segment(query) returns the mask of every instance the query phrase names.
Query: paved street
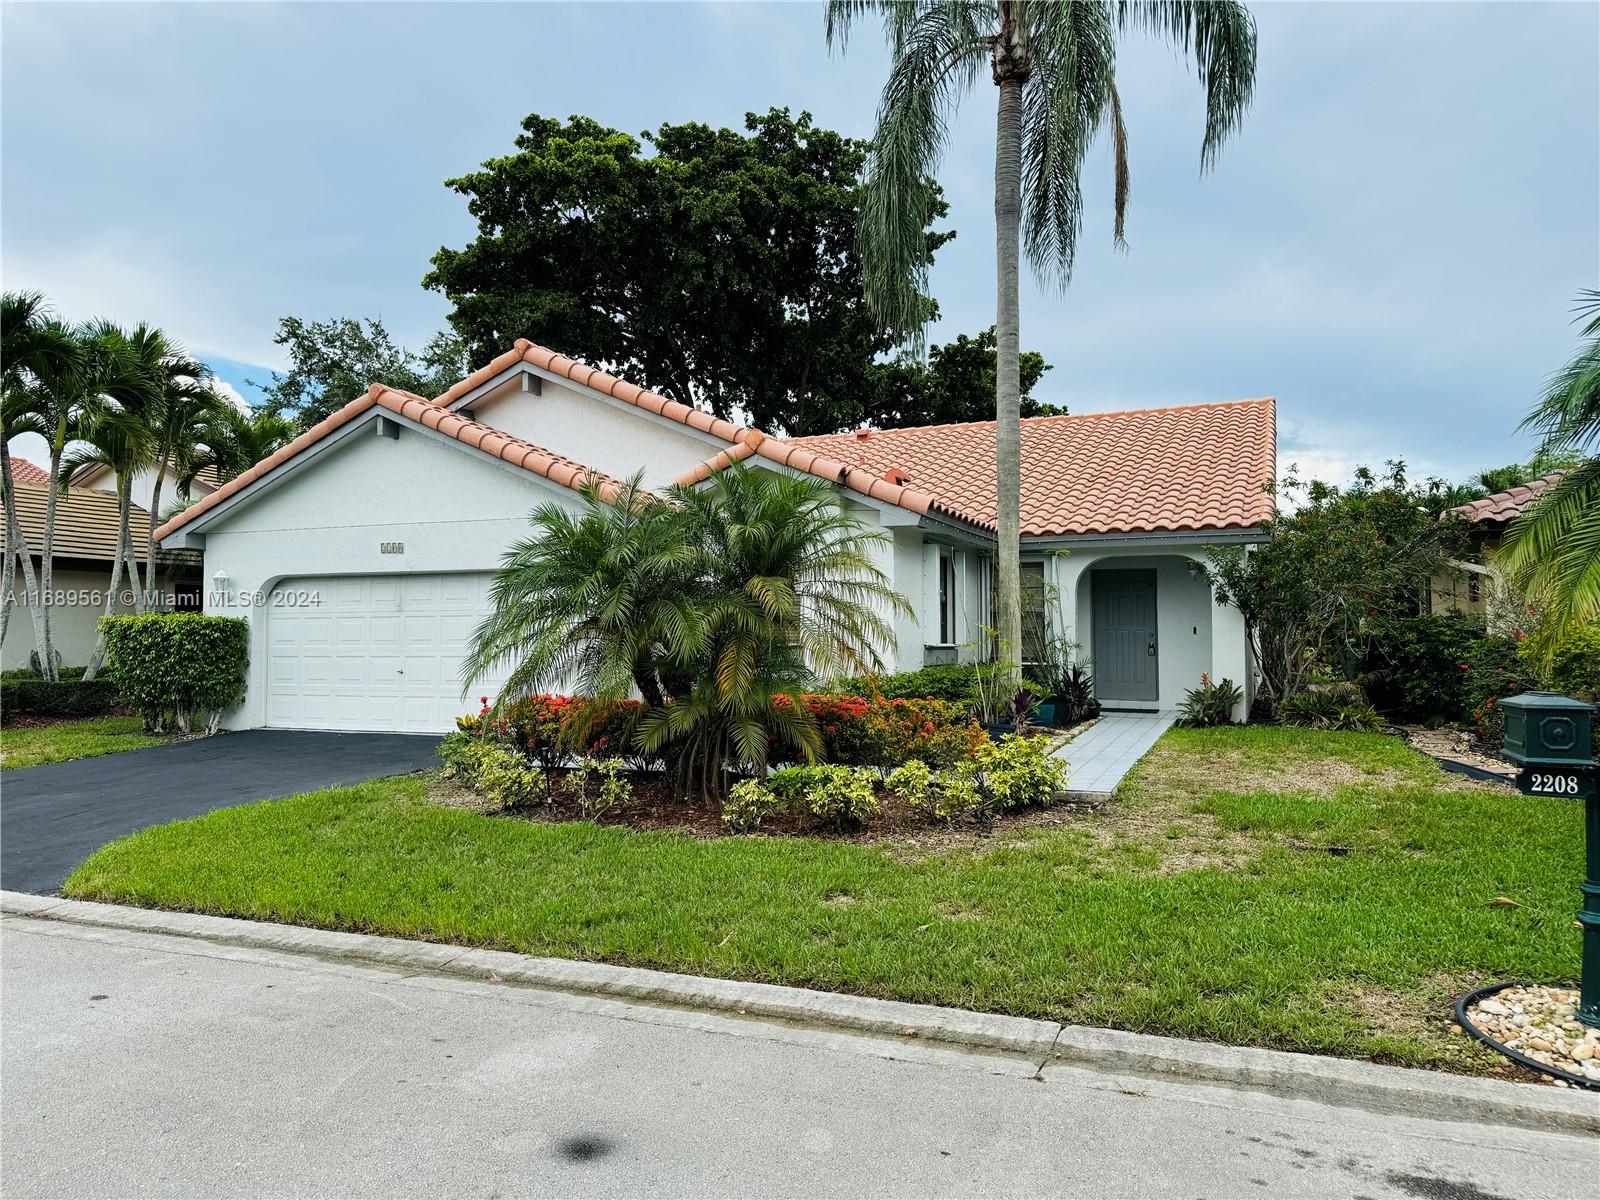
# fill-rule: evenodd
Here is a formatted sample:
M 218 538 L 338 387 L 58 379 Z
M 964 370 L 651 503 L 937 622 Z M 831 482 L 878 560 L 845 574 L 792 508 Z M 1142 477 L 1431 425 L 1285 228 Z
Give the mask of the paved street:
M 1388 1117 L 1219 1089 L 1114 1077 L 959 1051 L 342 964 L 158 935 L 90 928 L 12 916 L 0 919 L 3 988 L 0 1192 L 8 1197 L 337 1195 L 342 1196 L 864 1196 L 1409 1197 L 1426 1200 L 1595 1196 L 1600 1154 L 1596 1139 Z
M 331 733 L 260 729 L 8 771 L 0 777 L 0 888 L 43 894 L 56 892 L 75 866 L 101 845 L 148 826 L 201 814 L 219 808 L 418 770 L 435 764 L 436 737 L 375 733 Z

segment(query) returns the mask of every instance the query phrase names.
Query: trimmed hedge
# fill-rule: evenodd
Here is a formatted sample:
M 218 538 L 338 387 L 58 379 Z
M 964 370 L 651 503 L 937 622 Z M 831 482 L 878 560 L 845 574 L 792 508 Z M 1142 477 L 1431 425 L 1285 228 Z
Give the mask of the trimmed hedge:
M 59 682 L 48 681 L 31 671 L 8 671 L 0 681 L 0 717 L 7 721 L 19 716 L 87 717 L 104 715 L 118 705 L 120 699 L 117 686 L 112 680 L 102 678 L 86 682 L 79 678 L 65 678 Z M 82 676 L 80 667 L 75 674 Z
M 126 702 L 138 709 L 149 731 L 158 732 L 170 725 L 183 733 L 202 728 L 213 733 L 222 711 L 243 699 L 248 661 L 248 623 L 240 618 L 207 616 L 196 613 L 156 613 L 104 617 L 99 624 L 105 638 L 107 671 Z

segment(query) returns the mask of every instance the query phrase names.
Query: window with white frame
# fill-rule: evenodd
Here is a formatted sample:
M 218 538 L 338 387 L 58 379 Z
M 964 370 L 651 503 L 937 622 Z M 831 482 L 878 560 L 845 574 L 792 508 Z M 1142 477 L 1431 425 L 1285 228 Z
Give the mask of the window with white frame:
M 938 561 L 939 631 L 939 643 L 947 645 L 957 644 L 957 614 L 958 604 L 956 562 L 953 551 L 947 548 L 941 548 Z

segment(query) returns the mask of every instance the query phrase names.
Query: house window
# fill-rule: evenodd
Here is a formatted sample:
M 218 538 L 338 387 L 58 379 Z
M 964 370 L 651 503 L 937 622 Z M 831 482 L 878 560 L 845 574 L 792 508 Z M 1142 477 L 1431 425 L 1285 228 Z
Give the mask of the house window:
M 957 642 L 956 629 L 956 576 L 954 558 L 951 552 L 942 550 L 939 557 L 938 571 L 939 597 L 939 642 L 950 646 Z
M 1046 608 L 1046 592 L 1044 564 L 1023 562 L 1021 566 L 1021 595 L 1023 647 L 1022 662 L 1030 664 L 1043 662 L 1049 630 Z

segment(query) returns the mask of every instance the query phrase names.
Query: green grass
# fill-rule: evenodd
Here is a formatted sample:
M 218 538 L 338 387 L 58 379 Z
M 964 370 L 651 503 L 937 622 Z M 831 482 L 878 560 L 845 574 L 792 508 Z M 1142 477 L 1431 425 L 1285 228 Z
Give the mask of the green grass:
M 995 838 L 916 858 L 905 845 L 756 837 L 707 841 L 584 824 L 541 824 L 437 807 L 426 800 L 430 777 L 399 778 L 227 810 L 143 832 L 96 852 L 67 882 L 68 895 L 778 982 L 1176 1035 L 1472 1070 L 1490 1069 L 1488 1055 L 1448 1032 L 1450 994 L 1471 981 L 1516 977 L 1561 983 L 1576 978 L 1580 937 L 1571 925 L 1582 861 L 1580 806 L 1525 798 L 1501 789 L 1464 788 L 1393 738 L 1253 728 L 1170 732 L 1121 789 L 1110 811 L 1059 827 L 998 831 Z
M 59 722 L 45 726 L 0 729 L 0 770 L 18 768 L 94 756 L 157 745 L 170 741 L 170 737 L 143 734 L 141 718 L 135 716 L 110 716 Z

